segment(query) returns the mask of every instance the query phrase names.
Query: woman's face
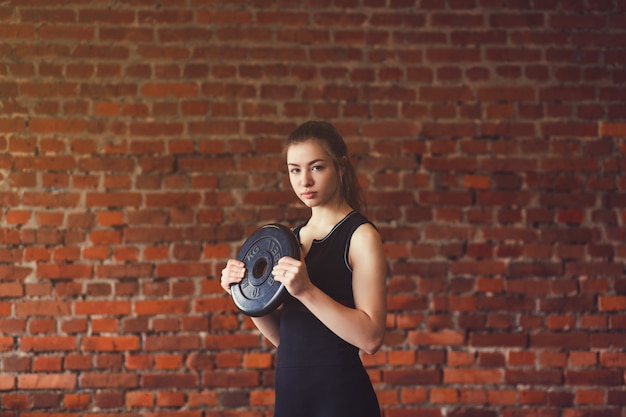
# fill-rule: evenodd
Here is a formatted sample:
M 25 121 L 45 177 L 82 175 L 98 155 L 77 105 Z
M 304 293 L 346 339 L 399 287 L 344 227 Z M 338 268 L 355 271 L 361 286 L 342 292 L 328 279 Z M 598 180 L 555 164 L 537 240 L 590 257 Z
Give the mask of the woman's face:
M 308 140 L 303 142 L 290 145 L 287 151 L 287 164 L 291 185 L 296 194 L 305 205 L 312 208 L 326 205 L 330 203 L 339 203 L 343 197 L 341 195 L 341 182 L 340 175 L 335 166 L 332 159 L 317 140 Z

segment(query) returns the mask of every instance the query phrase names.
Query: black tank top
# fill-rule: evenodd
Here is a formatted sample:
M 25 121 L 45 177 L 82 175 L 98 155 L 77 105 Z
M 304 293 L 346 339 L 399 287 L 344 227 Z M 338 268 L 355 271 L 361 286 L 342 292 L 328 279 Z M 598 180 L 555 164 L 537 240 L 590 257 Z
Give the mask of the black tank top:
M 331 331 L 295 298 L 288 296 L 283 305 L 280 327 L 280 343 L 278 349 L 277 366 L 310 366 L 346 364 L 352 361 L 359 361 L 358 348 L 346 342 Z M 348 260 L 350 241 L 355 230 L 364 223 L 371 223 L 361 214 L 353 211 L 340 221 L 325 238 L 313 241 L 305 259 L 309 276 L 313 284 L 338 302 L 352 308 L 355 308 L 352 286 L 352 270 Z M 298 237 L 300 230 L 306 223 L 295 228 L 294 232 Z

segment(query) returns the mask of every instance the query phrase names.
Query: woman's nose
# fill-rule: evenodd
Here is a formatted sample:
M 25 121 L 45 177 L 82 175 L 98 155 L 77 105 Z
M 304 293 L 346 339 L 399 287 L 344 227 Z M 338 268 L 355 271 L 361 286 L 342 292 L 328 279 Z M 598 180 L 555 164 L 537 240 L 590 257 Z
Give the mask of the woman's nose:
M 311 173 L 308 171 L 304 171 L 304 172 L 301 179 L 303 187 L 304 186 L 308 186 L 312 185 L 312 181 L 313 182 Z

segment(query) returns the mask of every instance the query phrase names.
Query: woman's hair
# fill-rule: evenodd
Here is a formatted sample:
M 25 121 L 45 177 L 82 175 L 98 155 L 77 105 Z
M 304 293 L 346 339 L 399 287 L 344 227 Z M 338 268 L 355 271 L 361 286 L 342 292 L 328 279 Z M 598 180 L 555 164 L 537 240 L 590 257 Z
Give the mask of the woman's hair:
M 336 169 L 340 174 L 341 182 L 341 192 L 346 201 L 355 211 L 363 213 L 366 208 L 360 185 L 354 169 L 347 153 L 347 147 L 343 138 L 337 129 L 330 123 L 323 121 L 307 121 L 296 128 L 288 137 L 286 150 L 292 145 L 305 142 L 311 140 L 317 141 L 332 159 Z M 343 175 L 340 173 L 343 167 Z

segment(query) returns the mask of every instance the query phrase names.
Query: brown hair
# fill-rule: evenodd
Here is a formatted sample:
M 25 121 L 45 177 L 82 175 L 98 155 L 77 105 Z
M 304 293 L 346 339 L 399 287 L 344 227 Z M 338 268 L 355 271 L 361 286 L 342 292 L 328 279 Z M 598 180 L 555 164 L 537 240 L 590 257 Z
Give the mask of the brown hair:
M 323 121 L 308 121 L 298 126 L 289 136 L 286 149 L 291 145 L 301 143 L 310 140 L 315 140 L 320 144 L 332 159 L 338 172 L 343 168 L 343 175 L 341 175 L 341 192 L 346 201 L 355 211 L 363 213 L 366 208 L 361 187 L 358 181 L 355 170 L 352 165 L 348 156 L 346 143 L 337 129 L 330 123 Z

